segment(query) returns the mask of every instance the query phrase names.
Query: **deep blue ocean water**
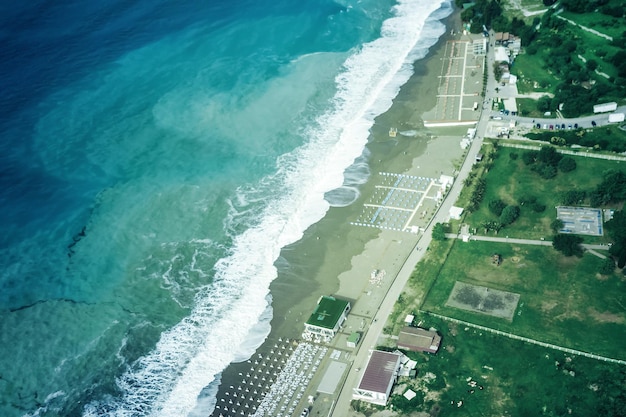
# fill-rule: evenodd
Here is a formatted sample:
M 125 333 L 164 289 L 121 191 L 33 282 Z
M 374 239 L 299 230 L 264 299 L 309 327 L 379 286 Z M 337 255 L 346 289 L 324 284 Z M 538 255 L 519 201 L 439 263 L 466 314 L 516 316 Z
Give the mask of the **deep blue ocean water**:
M 251 354 L 244 342 L 265 337 L 271 312 L 269 285 L 276 276 L 274 264 L 282 247 L 298 240 L 305 229 L 323 216 L 331 205 L 349 205 L 367 175 L 367 159 L 363 152 L 374 117 L 386 110 L 418 60 L 445 30 L 438 20 L 451 13 L 450 1 L 410 0 L 322 0 L 224 1 L 126 0 L 91 2 L 60 0 L 0 5 L 0 284 L 0 416 L 181 416 L 199 412 L 197 397 L 232 360 Z

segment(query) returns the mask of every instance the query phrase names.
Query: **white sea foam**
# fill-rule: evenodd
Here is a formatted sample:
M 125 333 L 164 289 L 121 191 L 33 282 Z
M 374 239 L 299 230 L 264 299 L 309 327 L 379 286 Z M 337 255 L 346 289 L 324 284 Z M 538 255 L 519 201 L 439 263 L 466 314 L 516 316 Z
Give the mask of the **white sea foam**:
M 357 50 L 345 63 L 343 71 L 336 78 L 337 92 L 331 109 L 304 133 L 308 139 L 306 145 L 278 159 L 278 172 L 267 183 L 284 191 L 266 205 L 258 223 L 235 238 L 232 254 L 216 263 L 214 283 L 198 292 L 193 312 L 170 330 L 165 332 L 152 352 L 138 360 L 117 382 L 125 395 L 112 404 L 90 404 L 86 409 L 86 415 L 134 416 L 186 416 L 195 408 L 200 392 L 222 373 L 228 364 L 249 354 L 265 338 L 258 336 L 254 347 L 248 344 L 251 334 L 266 335 L 269 285 L 277 275 L 274 263 L 279 256 L 281 248 L 300 239 L 305 229 L 322 218 L 330 206 L 324 198 L 326 193 L 342 186 L 345 171 L 363 152 L 374 118 L 388 109 L 400 88 L 412 74 L 412 62 L 426 54 L 427 50 L 443 32 L 443 25 L 432 22 L 426 26 L 426 17 L 441 7 L 442 2 L 425 2 L 421 0 L 401 0 L 394 10 L 394 16 L 384 23 L 381 37 Z M 445 2 L 444 11 L 437 14 L 437 18 L 442 18 L 450 12 L 449 3 Z

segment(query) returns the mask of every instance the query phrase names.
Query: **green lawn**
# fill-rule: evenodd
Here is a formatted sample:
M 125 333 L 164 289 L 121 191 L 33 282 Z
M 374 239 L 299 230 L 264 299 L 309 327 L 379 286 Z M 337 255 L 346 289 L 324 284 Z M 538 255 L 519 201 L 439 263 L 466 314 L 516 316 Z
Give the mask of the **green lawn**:
M 526 117 L 545 118 L 544 112 L 537 110 L 537 100 L 529 98 L 516 98 L 516 102 L 517 104 L 518 110 L 522 116 Z
M 443 338 L 443 348 L 435 355 L 408 352 L 408 355 L 418 362 L 418 379 L 399 378 L 398 386 L 401 390 L 391 398 L 394 409 L 405 415 L 419 411 L 427 412 L 432 416 L 510 416 L 514 417 L 541 416 L 621 416 L 626 403 L 623 393 L 626 389 L 626 374 L 623 367 L 536 346 L 467 328 L 423 314 L 418 314 L 417 319 L 422 320 L 424 326 L 437 328 Z M 409 387 L 418 394 L 411 402 L 400 396 Z
M 552 92 L 560 82 L 558 78 L 549 73 L 540 54 L 531 55 L 525 54 L 519 54 L 516 59 L 511 69 L 512 74 L 519 76 L 517 85 L 519 93 L 538 92 Z
M 565 18 L 573 21 L 583 26 L 590 28 L 614 38 L 619 38 L 624 30 L 623 22 L 616 18 L 599 13 L 587 13 L 581 14 L 564 11 L 560 15 Z M 609 3 L 616 5 L 621 0 L 614 0 Z M 597 37 L 606 41 L 606 39 L 598 37 L 597 35 L 592 35 Z
M 626 302 L 626 282 L 621 274 L 616 273 L 610 276 L 602 276 L 597 273 L 602 259 L 586 253 L 582 258 L 565 257 L 550 247 L 474 241 L 467 243 L 456 240 L 424 303 L 422 309 L 549 343 L 620 359 L 626 359 L 623 347 L 624 338 L 616 338 L 616 335 L 626 335 L 626 315 L 624 309 Z M 520 294 L 519 304 L 512 321 L 444 306 L 456 281 L 468 283 Z M 491 256 L 495 253 L 501 254 L 504 263 L 496 267 L 491 261 Z
M 487 221 L 497 220 L 496 216 L 489 211 L 488 205 L 491 200 L 499 199 L 506 203 L 519 205 L 520 200 L 531 196 L 536 198 L 538 202 L 546 206 L 545 212 L 538 213 L 529 207 L 521 206 L 521 214 L 516 222 L 502 229 L 499 234 L 513 237 L 537 239 L 542 238 L 549 239 L 552 234 L 550 224 L 556 217 L 555 207 L 561 204 L 560 196 L 563 192 L 576 189 L 581 190 L 590 190 L 596 187 L 602 180 L 601 172 L 611 169 L 624 169 L 624 164 L 618 162 L 592 158 L 574 157 L 577 164 L 576 170 L 568 173 L 559 172 L 555 178 L 547 180 L 543 179 L 524 164 L 521 157 L 525 150 L 503 147 L 499 147 L 497 157 L 486 176 L 487 186 L 485 196 L 479 209 L 475 212 L 467 215 L 465 221 L 480 234 L 485 234 L 480 225 Z M 511 153 L 517 154 L 518 158 L 514 160 L 510 158 Z M 460 200 L 457 204 L 466 204 L 466 200 Z M 490 145 L 486 145 L 485 149 L 489 149 Z M 489 152 L 484 150 L 485 156 Z M 462 193 L 462 197 L 467 194 Z

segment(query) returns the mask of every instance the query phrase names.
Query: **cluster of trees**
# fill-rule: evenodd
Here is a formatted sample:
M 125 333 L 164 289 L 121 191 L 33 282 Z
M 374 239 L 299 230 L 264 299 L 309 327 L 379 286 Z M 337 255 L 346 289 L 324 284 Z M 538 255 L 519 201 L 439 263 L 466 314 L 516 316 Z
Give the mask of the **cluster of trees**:
M 611 170 L 604 173 L 602 182 L 597 186 L 596 190 L 592 191 L 589 195 L 591 205 L 597 207 L 626 200 L 626 174 L 622 171 Z
M 470 212 L 476 211 L 479 207 L 484 197 L 486 190 L 486 180 L 482 178 L 478 179 L 475 187 L 470 197 L 470 200 L 467 209 Z
M 508 205 L 499 199 L 495 199 L 490 201 L 488 206 L 491 213 L 495 214 L 499 218 L 499 223 L 501 227 L 512 224 L 516 221 L 520 214 L 520 210 L 519 206 L 515 205 Z
M 488 28 L 498 24 L 502 19 L 506 19 L 503 15 L 502 5 L 500 0 L 475 0 L 474 5 L 464 10 L 461 15 L 462 19 L 467 22 L 471 22 L 470 32 L 475 33 L 481 33 L 483 30 L 483 25 Z M 467 3 L 470 1 L 462 0 L 455 0 L 456 7 L 463 8 L 463 3 Z
M 557 169 L 563 172 L 570 172 L 576 169 L 576 163 L 574 159 L 568 156 L 564 157 L 556 151 L 555 147 L 549 146 L 544 146 L 538 151 L 527 151 L 522 154 L 522 159 L 527 166 L 530 166 L 530 169 L 538 174 L 545 179 L 549 179 L 554 178 L 557 174 Z
M 583 249 L 581 245 L 583 242 L 583 238 L 579 236 L 570 234 L 556 234 L 553 239 L 553 248 L 562 253 L 566 256 L 570 256 L 575 255 L 579 257 L 583 256 Z
M 578 39 L 568 23 L 557 17 L 554 10 L 550 9 L 543 16 L 541 20 L 541 30 L 528 37 L 526 52 L 531 55 L 541 52 L 542 58 L 547 70 L 556 76 L 562 81 L 555 91 L 555 96 L 549 101 L 545 99 L 538 104 L 538 110 L 542 111 L 555 110 L 562 104 L 562 112 L 567 117 L 573 117 L 587 113 L 591 113 L 593 104 L 602 101 L 610 101 L 623 96 L 623 88 L 626 84 L 626 51 L 622 50 L 613 55 L 608 57 L 605 50 L 599 51 L 596 55 L 617 68 L 618 76 L 612 83 L 608 82 L 601 77 L 594 77 L 594 72 L 598 67 L 598 61 L 590 59 L 584 64 L 579 60 L 575 58 L 577 54 L 583 53 L 583 43 Z M 584 88 L 580 84 L 593 78 L 598 79 L 593 88 Z M 626 33 L 623 37 L 613 41 L 614 45 L 622 49 L 626 42 Z M 585 5 L 590 3 L 584 0 Z
M 622 211 L 616 211 L 611 219 L 605 224 L 605 228 L 608 234 L 613 240 L 613 244 L 609 250 L 609 253 L 617 258 L 617 266 L 623 269 L 626 264 L 626 212 Z M 624 272 L 626 275 L 626 268 Z
M 602 13 L 616 17 L 624 17 L 624 8 L 609 6 L 610 0 L 561 0 L 561 4 L 563 8 L 574 13 L 583 13 L 592 12 L 598 9 Z M 619 9 L 619 11 L 614 11 L 614 9 Z

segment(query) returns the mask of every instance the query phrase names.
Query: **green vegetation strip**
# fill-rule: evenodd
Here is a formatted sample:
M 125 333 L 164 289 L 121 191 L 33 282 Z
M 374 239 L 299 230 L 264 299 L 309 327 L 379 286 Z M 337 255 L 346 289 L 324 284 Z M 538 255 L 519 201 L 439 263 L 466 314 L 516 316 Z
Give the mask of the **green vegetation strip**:
M 485 331 L 487 331 L 498 335 L 548 348 L 557 350 L 576 355 L 586 357 L 611 363 L 626 365 L 626 361 L 618 359 L 610 358 L 595 354 L 572 349 L 547 343 L 514 334 L 505 332 L 479 325 L 453 318 L 424 311 L 421 313 L 432 315 L 439 318 L 459 324 Z

